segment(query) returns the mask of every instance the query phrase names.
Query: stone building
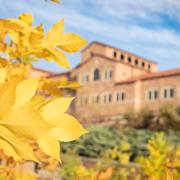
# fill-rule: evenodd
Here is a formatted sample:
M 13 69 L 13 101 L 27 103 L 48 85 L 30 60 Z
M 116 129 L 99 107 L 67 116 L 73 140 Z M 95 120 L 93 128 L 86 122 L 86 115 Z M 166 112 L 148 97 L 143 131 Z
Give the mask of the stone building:
M 82 50 L 81 59 L 81 63 L 71 71 L 66 73 L 61 73 L 49 75 L 54 78 L 66 77 L 70 80 L 76 80 L 83 86 L 72 93 L 76 96 L 76 98 L 71 107 L 71 112 L 84 121 L 88 121 L 102 119 L 120 119 L 123 113 L 129 110 L 134 111 L 138 111 L 143 108 L 148 108 L 156 110 L 164 103 L 180 103 L 180 68 L 164 71 L 157 71 L 157 63 L 153 61 L 136 55 L 100 42 L 93 42 Z

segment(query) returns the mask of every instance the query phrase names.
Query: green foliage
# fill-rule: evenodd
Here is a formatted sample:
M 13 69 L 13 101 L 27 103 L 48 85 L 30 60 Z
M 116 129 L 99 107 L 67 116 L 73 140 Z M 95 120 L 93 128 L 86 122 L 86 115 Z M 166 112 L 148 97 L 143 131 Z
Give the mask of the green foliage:
M 62 143 L 62 148 L 63 152 L 68 153 L 72 153 L 83 156 L 90 157 L 98 158 L 100 157 L 104 157 L 107 152 L 111 152 L 115 151 L 122 152 L 131 152 L 130 160 L 132 161 L 138 156 L 142 156 L 140 155 L 147 156 L 148 154 L 147 143 L 153 136 L 156 132 L 145 129 L 127 129 L 123 131 L 120 131 L 114 128 L 102 126 L 91 126 L 89 129 L 89 133 L 85 136 L 75 142 L 66 143 Z M 166 132 L 166 138 L 169 143 L 172 144 L 180 145 L 180 132 L 178 131 L 174 131 L 170 130 Z M 123 147 L 126 141 L 129 145 L 129 150 L 123 151 Z M 114 159 L 118 159 L 116 156 Z
M 89 132 L 88 134 L 77 141 L 72 143 L 67 143 L 62 146 L 64 152 L 67 152 L 72 151 L 82 156 L 93 157 L 98 157 L 107 150 L 110 149 L 114 148 L 120 142 L 121 138 L 120 134 L 115 130 L 111 128 L 102 126 L 93 126 L 89 128 Z
M 76 167 L 80 165 L 80 159 L 75 156 L 69 156 L 63 159 L 63 163 L 60 169 L 60 172 L 62 179 L 73 180 L 76 169 Z
M 115 129 L 104 127 L 97 127 L 91 127 L 88 136 L 90 137 L 84 139 L 75 144 L 69 144 L 71 147 L 71 152 L 75 152 L 77 155 L 70 156 L 68 160 L 63 160 L 63 170 L 61 170 L 61 174 L 71 180 L 70 176 L 71 177 L 75 177 L 79 180 L 94 180 L 96 176 L 105 177 L 114 180 L 134 180 L 151 179 L 160 180 L 166 175 L 166 171 L 168 171 L 168 175 L 172 173 L 175 179 L 180 179 L 180 142 L 179 138 L 180 132 L 176 131 L 160 132 L 155 132 L 148 130 L 127 129 L 127 130 L 120 132 Z M 87 154 L 89 158 L 90 157 L 96 157 L 97 161 L 96 165 L 94 164 L 92 168 L 86 168 L 79 160 L 75 164 L 73 158 L 80 154 L 77 153 L 84 151 L 83 155 Z M 112 138 L 105 141 L 105 137 Z M 69 151 L 66 146 L 66 152 L 70 152 L 70 148 Z M 92 139 L 94 143 L 89 143 Z M 100 151 L 94 151 L 98 149 Z M 85 162 L 87 159 L 85 157 Z M 80 152 L 78 148 L 80 148 Z
M 125 136 L 127 137 L 128 141 L 131 146 L 131 151 L 132 155 L 131 156 L 131 160 L 133 160 L 136 156 L 140 155 L 144 155 L 144 156 L 148 155 L 148 151 L 146 145 L 149 139 L 152 137 L 153 133 L 152 131 L 143 129 L 139 130 L 133 129 L 130 130 L 125 132 Z
M 62 180 L 94 180 L 95 174 L 95 170 L 91 168 L 89 168 L 87 169 L 83 164 L 81 160 L 78 156 L 74 155 L 70 155 L 66 156 L 66 154 L 63 158 L 63 163 L 60 169 L 60 175 Z
M 178 130 L 180 130 L 180 105 L 167 104 L 163 106 L 160 109 L 160 118 L 165 122 L 166 128 Z

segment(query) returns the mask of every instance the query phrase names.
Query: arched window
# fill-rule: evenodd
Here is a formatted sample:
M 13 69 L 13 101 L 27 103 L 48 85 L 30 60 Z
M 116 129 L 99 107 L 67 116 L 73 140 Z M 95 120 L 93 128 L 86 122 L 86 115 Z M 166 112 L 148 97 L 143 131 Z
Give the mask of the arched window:
M 138 65 L 139 62 L 137 58 L 135 61 L 135 65 Z
M 115 50 L 113 54 L 114 58 L 118 57 L 117 56 L 117 52 Z
M 121 53 L 120 58 L 123 62 L 124 58 L 125 58 L 123 54 L 122 55 Z
M 142 63 L 142 67 L 145 67 L 145 63 L 143 61 Z
M 94 72 L 94 81 L 101 79 L 100 78 L 100 73 L 99 69 L 95 69 Z
M 128 57 L 128 61 L 130 64 L 132 60 L 131 57 Z

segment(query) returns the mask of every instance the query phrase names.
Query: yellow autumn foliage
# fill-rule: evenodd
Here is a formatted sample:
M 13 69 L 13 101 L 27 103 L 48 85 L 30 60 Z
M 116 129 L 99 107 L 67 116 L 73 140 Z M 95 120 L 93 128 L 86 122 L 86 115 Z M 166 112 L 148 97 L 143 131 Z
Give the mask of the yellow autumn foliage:
M 57 160 L 60 160 L 59 142 L 63 141 L 66 142 L 74 140 L 87 132 L 76 119 L 76 118 L 66 113 L 73 99 L 70 97 L 63 97 L 63 93 L 58 89 L 63 88 L 76 88 L 80 85 L 75 82 L 69 82 L 66 80 L 53 80 L 40 77 L 29 77 L 31 67 L 29 59 L 34 59 L 43 58 L 49 61 L 54 61 L 63 67 L 68 68 L 69 64 L 67 59 L 63 52 L 69 52 L 71 53 L 79 51 L 86 43 L 86 41 L 76 34 L 70 33 L 64 33 L 64 20 L 61 20 L 50 29 L 46 35 L 45 35 L 42 24 L 36 27 L 33 26 L 33 17 L 30 13 L 20 14 L 19 19 L 0 19 L 0 147 L 6 155 L 13 157 L 16 161 L 29 160 L 38 161 L 30 145 L 33 141 L 38 144 L 42 151 Z M 42 94 L 46 92 L 50 94 L 49 98 L 45 98 Z M 7 58 L 4 58 L 5 53 Z
M 13 18 L 5 19 L 0 19 L 0 31 L 2 31 L 1 40 L 0 52 L 2 53 L 6 52 L 10 60 L 14 60 L 15 59 L 20 62 L 24 62 L 31 57 L 34 58 L 43 58 L 49 61 L 54 61 L 61 66 L 65 68 L 69 68 L 69 63 L 67 58 L 63 52 L 69 52 L 71 53 L 78 52 L 87 42 L 82 38 L 80 36 L 73 33 L 64 33 L 64 19 L 61 20 L 57 23 L 48 31 L 47 35 L 45 35 L 43 26 L 41 24 L 35 28 L 33 25 L 33 16 L 28 13 L 20 15 L 18 19 L 11 19 Z M 8 35 L 11 39 L 10 43 L 4 42 L 3 39 Z

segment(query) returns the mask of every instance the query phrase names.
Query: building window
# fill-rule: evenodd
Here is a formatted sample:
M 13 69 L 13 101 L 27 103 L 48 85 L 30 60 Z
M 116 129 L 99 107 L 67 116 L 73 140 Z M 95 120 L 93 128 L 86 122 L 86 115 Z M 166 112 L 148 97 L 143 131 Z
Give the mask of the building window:
M 120 58 L 123 62 L 124 58 L 124 55 L 122 54 L 121 53 Z
M 117 102 L 121 102 L 125 100 L 125 93 L 123 92 L 120 92 L 116 93 L 116 100 Z
M 103 100 L 104 103 L 108 102 L 107 101 L 107 95 L 104 95 Z
M 145 67 L 145 63 L 143 61 L 142 63 L 142 67 Z
M 174 89 L 170 88 L 170 97 L 172 97 L 173 99 L 174 95 Z
M 94 81 L 96 81 L 100 79 L 100 73 L 99 69 L 95 69 L 94 72 Z
M 128 57 L 128 62 L 131 63 L 132 61 L 131 57 Z
M 115 50 L 113 54 L 114 58 L 118 57 L 117 56 L 117 52 Z
M 148 99 L 150 100 L 154 100 L 158 99 L 158 91 L 156 90 L 150 90 L 148 93 Z
M 83 75 L 82 78 L 81 83 L 82 81 L 82 84 L 88 83 L 89 81 L 89 76 L 87 75 Z
M 94 55 L 94 53 L 92 51 L 90 54 L 91 59 Z
M 164 91 L 164 97 L 165 99 L 172 98 L 174 97 L 175 93 L 173 88 L 165 88 Z
M 152 69 L 151 68 L 151 64 L 148 64 L 148 70 Z
M 89 77 L 90 76 L 86 75 L 84 77 L 84 82 L 87 83 L 89 82 Z
M 111 103 L 112 101 L 112 94 L 104 94 L 103 99 L 104 104 Z
M 82 96 L 80 99 L 80 104 L 83 105 L 87 105 L 89 102 L 89 97 L 87 96 Z
M 137 59 L 135 61 L 135 65 L 139 65 L 137 64 L 139 63 Z
M 89 102 L 89 98 L 87 97 L 85 97 L 84 102 L 86 104 L 90 103 Z
M 122 93 L 121 96 L 121 100 L 124 101 L 125 99 L 125 93 Z
M 96 103 L 99 104 L 100 102 L 100 96 L 98 94 L 96 97 Z
M 72 81 L 77 81 L 78 80 L 78 76 L 76 75 L 72 77 L 69 79 Z
M 95 104 L 96 102 L 96 96 L 94 94 L 92 97 L 92 103 Z
M 111 103 L 112 101 L 112 94 L 109 94 L 108 97 L 108 102 Z
M 111 80 L 112 78 L 113 73 L 112 70 L 109 70 L 105 71 L 105 79 L 107 80 Z

